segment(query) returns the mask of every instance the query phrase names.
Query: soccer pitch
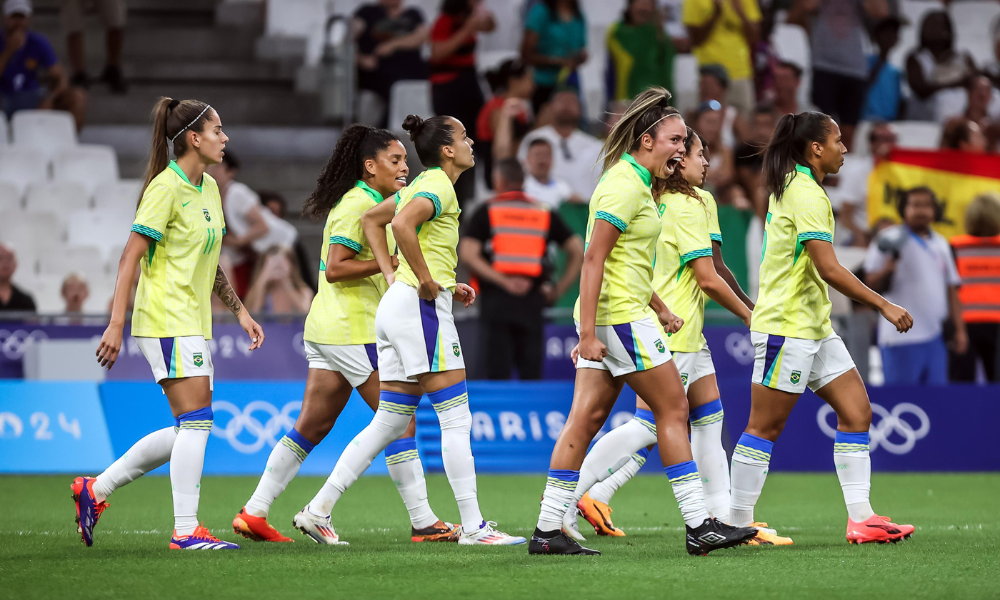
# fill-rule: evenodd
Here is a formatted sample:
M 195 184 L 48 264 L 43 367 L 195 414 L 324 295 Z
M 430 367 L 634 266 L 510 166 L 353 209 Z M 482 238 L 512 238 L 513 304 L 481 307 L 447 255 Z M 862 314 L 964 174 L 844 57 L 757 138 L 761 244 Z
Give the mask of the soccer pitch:
M 292 544 L 263 544 L 244 540 L 231 531 L 232 518 L 252 492 L 257 478 L 207 477 L 203 480 L 200 519 L 220 538 L 239 541 L 244 549 L 232 552 L 169 552 L 172 515 L 168 477 L 148 477 L 117 491 L 96 530 L 94 548 L 85 548 L 76 532 L 69 486 L 72 476 L 0 477 L 0 598 L 139 598 L 146 600 L 161 598 L 445 598 L 456 597 L 651 598 L 655 597 L 716 598 L 1000 598 L 1000 474 L 875 474 L 872 494 L 876 510 L 918 528 L 911 540 L 894 545 L 850 546 L 844 539 L 846 515 L 836 475 L 832 474 L 770 474 L 756 515 L 795 540 L 793 547 L 741 547 L 701 557 L 687 556 L 683 544 L 683 524 L 665 477 L 639 476 L 619 492 L 613 503 L 615 523 L 629 534 L 623 539 L 588 537 L 588 544 L 604 553 L 601 557 L 529 557 L 526 547 L 460 547 L 456 544 L 410 542 L 407 515 L 389 478 L 364 477 L 344 495 L 333 516 L 337 531 L 351 546 L 318 546 L 291 528 L 291 519 L 322 484 L 322 478 L 296 478 L 271 509 L 271 523 L 297 541 Z M 479 491 L 483 513 L 508 533 L 531 535 L 545 476 L 479 476 Z M 458 512 L 445 476 L 432 474 L 427 481 L 432 506 L 442 520 L 456 520 Z

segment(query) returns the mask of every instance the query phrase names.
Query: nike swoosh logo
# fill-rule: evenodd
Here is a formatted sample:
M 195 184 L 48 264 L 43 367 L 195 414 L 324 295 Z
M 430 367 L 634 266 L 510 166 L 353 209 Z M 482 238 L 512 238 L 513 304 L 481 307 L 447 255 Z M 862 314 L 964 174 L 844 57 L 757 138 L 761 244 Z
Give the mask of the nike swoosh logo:
M 185 207 L 193 201 L 189 201 L 185 203 L 182 203 L 182 207 Z

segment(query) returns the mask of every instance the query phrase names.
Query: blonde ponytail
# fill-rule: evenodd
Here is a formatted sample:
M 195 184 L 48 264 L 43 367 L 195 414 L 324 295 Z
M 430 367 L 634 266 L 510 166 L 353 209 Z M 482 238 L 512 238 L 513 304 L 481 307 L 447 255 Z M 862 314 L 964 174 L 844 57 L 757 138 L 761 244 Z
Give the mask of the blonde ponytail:
M 602 148 L 602 157 L 603 165 L 602 172 L 606 172 L 620 160 L 624 154 L 637 150 L 643 134 L 649 133 L 655 138 L 655 131 L 663 119 L 681 116 L 677 109 L 669 105 L 671 93 L 662 87 L 650 87 L 634 99 L 619 121 L 613 126 Z

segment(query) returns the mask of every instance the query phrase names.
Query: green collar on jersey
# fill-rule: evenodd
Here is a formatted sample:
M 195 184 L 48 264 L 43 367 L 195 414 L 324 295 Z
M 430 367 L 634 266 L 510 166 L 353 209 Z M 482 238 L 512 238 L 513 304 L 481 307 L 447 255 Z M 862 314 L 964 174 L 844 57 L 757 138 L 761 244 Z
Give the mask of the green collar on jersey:
M 647 187 L 651 185 L 651 175 L 649 171 L 635 160 L 633 156 L 626 152 L 622 157 L 623 160 L 631 164 L 631 165 L 637 174 Z
M 186 183 L 200 192 L 202 192 L 202 189 L 204 181 L 204 175 L 202 185 L 198 185 L 196 186 L 190 182 L 187 176 L 174 160 L 171 160 L 168 167 L 177 173 L 182 179 Z
M 796 164 L 795 169 L 797 172 L 805 174 L 815 181 L 814 175 L 812 171 L 809 167 L 800 164 Z
M 433 167 L 431 167 L 426 170 L 428 171 L 439 170 L 443 170 L 441 167 L 437 166 Z
M 369 186 L 362 180 L 358 180 L 355 187 L 360 188 L 368 195 L 369 195 L 374 202 L 379 203 L 384 199 L 381 194 Z

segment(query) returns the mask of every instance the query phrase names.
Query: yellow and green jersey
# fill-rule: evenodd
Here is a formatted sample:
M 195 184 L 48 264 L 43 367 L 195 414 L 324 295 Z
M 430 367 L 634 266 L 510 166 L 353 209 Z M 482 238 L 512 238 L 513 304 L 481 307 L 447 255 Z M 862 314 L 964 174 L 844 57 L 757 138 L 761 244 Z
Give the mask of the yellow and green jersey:
M 659 215 L 650 190 L 651 177 L 649 171 L 637 163 L 631 155 L 625 154 L 622 159 L 603 175 L 590 201 L 586 240 L 589 246 L 595 222 L 602 219 L 619 229 L 620 235 L 605 263 L 602 285 L 596 311 L 596 326 L 625 324 L 648 317 L 646 310 L 652 295 L 652 281 L 656 241 L 660 231 Z M 580 301 L 578 297 L 574 311 L 574 319 L 580 321 Z
M 141 272 L 135 298 L 131 332 L 132 336 L 163 338 L 201 335 L 210 340 L 212 336 L 211 298 L 218 265 L 222 239 L 226 231 L 219 189 L 213 178 L 205 173 L 200 186 L 193 185 L 175 162 L 171 161 L 168 167 L 151 181 L 143 195 L 131 230 L 152 239 L 147 255 L 140 260 Z
M 440 167 L 434 167 L 422 173 L 409 185 L 395 194 L 397 215 L 413 198 L 422 197 L 431 200 L 434 206 L 434 213 L 431 219 L 417 227 L 417 235 L 423 257 L 430 272 L 432 279 L 454 293 L 456 287 L 457 247 L 459 239 L 459 216 L 461 212 L 451 180 Z M 402 281 L 415 288 L 419 287 L 419 280 L 401 251 L 399 257 L 399 265 L 395 275 L 397 280 Z
M 318 344 L 331 345 L 354 345 L 375 343 L 375 315 L 378 303 L 388 288 L 382 273 L 359 279 L 330 283 L 325 279 L 326 261 L 331 244 L 339 244 L 358 252 L 353 260 L 363 261 L 374 260 L 374 255 L 363 232 L 361 221 L 362 215 L 383 200 L 381 194 L 359 180 L 355 186 L 342 197 L 329 213 L 323 233 L 318 290 L 305 321 L 304 340 Z M 386 227 L 390 253 L 396 252 L 391 230 Z
M 833 333 L 830 317 L 831 309 L 827 284 L 823 281 L 803 244 L 808 240 L 833 241 L 834 218 L 830 202 L 823 188 L 815 181 L 809 168 L 797 164 L 795 172 L 789 174 L 782 199 L 778 202 L 771 196 L 767 213 L 759 277 L 760 287 L 758 299 L 752 317 L 750 331 L 816 341 Z
M 684 326 L 677 332 L 668 336 L 668 347 L 673 352 L 699 352 L 707 343 L 703 335 L 705 303 L 705 295 L 698 284 L 694 271 L 688 263 L 697 258 L 712 257 L 712 240 L 722 238 L 718 231 L 718 222 L 716 204 L 710 193 L 696 188 L 700 200 L 679 192 L 669 192 L 659 197 L 658 208 L 661 218 L 662 230 L 657 242 L 653 282 L 653 288 L 672 312 L 684 320 Z

